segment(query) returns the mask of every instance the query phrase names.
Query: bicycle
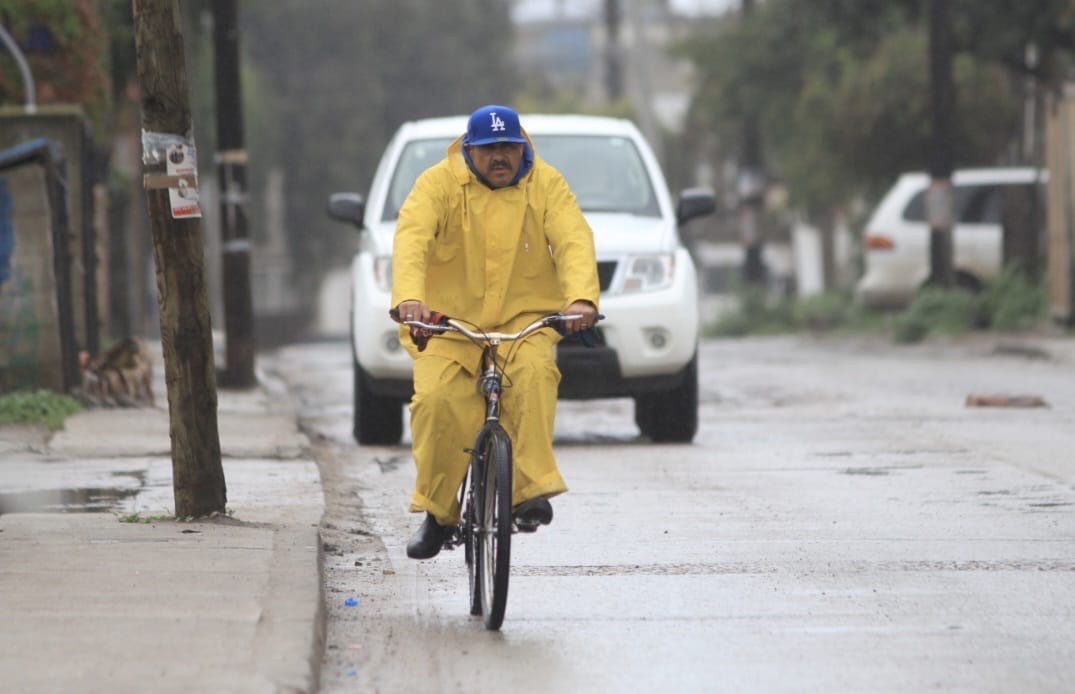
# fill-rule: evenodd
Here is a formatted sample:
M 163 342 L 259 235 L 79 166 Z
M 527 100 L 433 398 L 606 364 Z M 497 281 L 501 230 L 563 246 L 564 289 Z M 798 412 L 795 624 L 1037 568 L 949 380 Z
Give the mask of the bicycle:
M 469 582 L 470 615 L 482 615 L 486 630 L 499 630 L 505 615 L 509 580 L 511 535 L 519 531 L 512 514 L 512 441 L 500 423 L 503 367 L 498 358 L 498 349 L 502 343 L 518 342 L 541 329 L 581 318 L 581 315 L 555 313 L 544 316 L 515 333 L 489 332 L 468 327 L 463 321 L 442 316 L 437 323 L 402 320 L 407 326 L 428 331 L 429 335 L 457 331 L 482 348 L 482 358 L 477 378 L 479 391 L 484 398 L 485 420 L 476 437 L 473 448 L 464 450 L 471 455 L 467 475 L 459 489 L 460 523 L 450 530 L 444 542 L 445 550 L 464 545 Z M 604 319 L 603 315 L 597 314 L 596 320 Z

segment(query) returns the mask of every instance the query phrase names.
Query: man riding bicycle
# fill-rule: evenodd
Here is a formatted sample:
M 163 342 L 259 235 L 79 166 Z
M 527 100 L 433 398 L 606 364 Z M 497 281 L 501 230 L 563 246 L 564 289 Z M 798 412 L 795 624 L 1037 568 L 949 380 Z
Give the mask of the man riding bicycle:
M 446 157 L 420 175 L 401 208 L 394 238 L 392 300 L 400 320 L 436 321 L 434 310 L 492 331 L 515 332 L 537 318 L 557 310 L 582 317 L 563 324 L 567 333 L 590 329 L 596 320 L 599 289 L 592 232 L 562 174 L 538 157 L 512 108 L 490 105 L 471 113 L 465 134 L 449 146 Z M 409 558 L 429 559 L 439 553 L 450 527 L 459 522 L 458 489 L 466 474 L 474 433 L 482 426 L 482 400 L 474 385 L 482 350 L 460 334 L 445 334 L 419 346 L 410 340 L 402 340 L 414 360 L 414 395 L 410 404 L 412 448 L 418 472 L 409 510 L 427 515 L 407 546 Z M 513 441 L 514 463 L 512 505 L 519 530 L 530 531 L 553 520 L 549 498 L 567 490 L 553 455 L 552 439 L 560 374 L 554 357 L 558 334 L 543 330 L 506 353 L 504 426 Z

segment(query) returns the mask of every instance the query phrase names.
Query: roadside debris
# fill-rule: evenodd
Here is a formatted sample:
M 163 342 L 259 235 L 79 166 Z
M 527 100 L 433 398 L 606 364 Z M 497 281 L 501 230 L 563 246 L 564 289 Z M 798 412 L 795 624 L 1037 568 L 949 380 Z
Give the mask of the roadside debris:
M 997 407 L 1020 408 L 1049 407 L 1042 397 L 1034 395 L 988 394 L 971 394 L 966 397 L 966 407 Z

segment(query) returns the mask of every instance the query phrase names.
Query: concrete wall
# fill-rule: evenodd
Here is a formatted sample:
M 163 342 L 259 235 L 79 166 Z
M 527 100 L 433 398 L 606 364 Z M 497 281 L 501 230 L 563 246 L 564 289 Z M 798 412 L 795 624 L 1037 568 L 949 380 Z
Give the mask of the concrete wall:
M 0 239 L 12 252 L 6 262 L 0 259 L 0 351 L 0 392 L 22 389 L 46 388 L 59 392 L 64 390 L 64 369 L 52 230 L 52 225 L 44 167 L 35 163 L 0 172 Z
M 6 107 L 0 109 L 0 150 L 40 138 L 45 138 L 61 143 L 66 164 L 66 180 L 68 191 L 68 252 L 70 267 L 71 295 L 74 315 L 75 339 L 80 349 L 97 352 L 100 329 L 97 306 L 97 254 L 93 240 L 95 236 L 92 224 L 92 195 L 84 164 L 90 143 L 83 111 L 78 106 L 43 106 L 34 114 L 26 114 L 22 108 Z

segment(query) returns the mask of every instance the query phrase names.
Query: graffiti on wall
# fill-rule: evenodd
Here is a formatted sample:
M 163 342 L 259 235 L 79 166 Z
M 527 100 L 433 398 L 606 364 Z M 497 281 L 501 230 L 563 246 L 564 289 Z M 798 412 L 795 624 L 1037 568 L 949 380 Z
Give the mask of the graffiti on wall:
M 11 274 L 11 263 L 15 245 L 14 222 L 14 207 L 9 188 L 6 181 L 0 179 L 0 292 Z
M 0 178 L 0 339 L 0 367 L 18 367 L 26 374 L 26 369 L 35 370 L 38 365 L 38 351 L 41 326 L 34 305 L 34 289 L 32 276 L 21 269 L 15 261 L 15 205 L 6 181 Z

